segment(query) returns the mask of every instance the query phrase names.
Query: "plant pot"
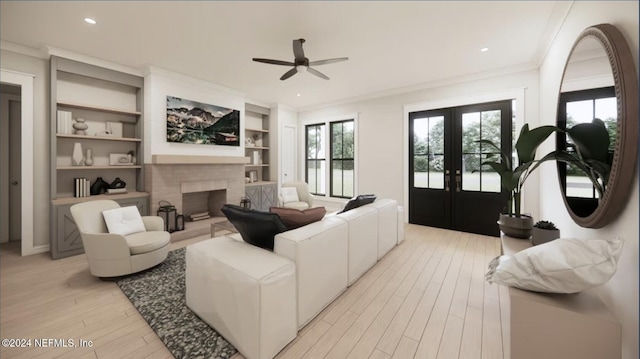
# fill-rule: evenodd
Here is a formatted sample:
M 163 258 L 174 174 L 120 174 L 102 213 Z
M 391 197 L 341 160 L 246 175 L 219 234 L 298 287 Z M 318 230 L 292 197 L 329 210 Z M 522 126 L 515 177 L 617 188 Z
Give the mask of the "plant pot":
M 499 218 L 498 222 L 500 230 L 506 235 L 512 237 L 516 238 L 527 239 L 531 236 L 533 227 L 533 218 L 528 215 L 521 215 L 520 217 L 512 216 L 502 213 Z
M 541 244 L 560 238 L 560 232 L 558 229 L 552 230 L 554 229 L 544 229 L 533 227 L 532 231 L 531 244 L 535 246 Z

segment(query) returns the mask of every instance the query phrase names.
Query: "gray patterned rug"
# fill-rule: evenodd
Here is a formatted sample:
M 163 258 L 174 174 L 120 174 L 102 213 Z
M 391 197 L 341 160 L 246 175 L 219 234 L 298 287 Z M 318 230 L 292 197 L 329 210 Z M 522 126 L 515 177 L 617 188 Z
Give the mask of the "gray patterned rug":
M 166 260 L 159 265 L 149 270 L 118 280 L 117 284 L 165 345 L 175 358 L 230 358 L 238 351 L 215 331 L 192 312 L 186 305 L 185 290 L 185 249 L 181 248 L 170 252 Z

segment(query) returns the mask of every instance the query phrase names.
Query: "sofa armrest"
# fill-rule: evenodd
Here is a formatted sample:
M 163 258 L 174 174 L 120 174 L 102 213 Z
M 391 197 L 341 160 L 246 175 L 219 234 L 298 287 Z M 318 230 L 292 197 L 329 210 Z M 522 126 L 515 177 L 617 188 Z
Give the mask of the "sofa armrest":
M 128 245 L 124 236 L 118 234 L 98 233 L 81 233 L 82 240 L 87 259 L 109 260 L 116 259 L 130 258 L 130 250 Z
M 142 216 L 142 219 L 144 224 L 147 231 L 164 231 L 164 221 L 161 217 L 157 216 Z

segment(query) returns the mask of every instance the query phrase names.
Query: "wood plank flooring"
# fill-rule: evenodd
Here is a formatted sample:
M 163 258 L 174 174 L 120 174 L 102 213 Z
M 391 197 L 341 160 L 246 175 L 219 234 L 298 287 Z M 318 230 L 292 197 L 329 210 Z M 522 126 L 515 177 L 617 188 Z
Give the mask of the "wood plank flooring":
M 360 358 L 509 359 L 508 295 L 505 289 L 485 282 L 484 275 L 488 262 L 501 251 L 498 238 L 406 224 L 405 230 L 406 240 L 388 254 L 304 328 L 300 331 L 297 338 L 278 354 L 277 358 Z M 84 254 L 52 261 L 47 253 L 25 257 L 19 255 L 19 243 L 0 244 L 0 338 L 65 339 L 92 341 L 92 347 L 22 348 L 0 348 L 1 358 L 173 358 L 170 353 L 114 282 L 104 282 L 90 275 Z M 173 250 L 208 238 L 203 236 L 170 244 Z M 238 354 L 234 359 L 244 358 Z

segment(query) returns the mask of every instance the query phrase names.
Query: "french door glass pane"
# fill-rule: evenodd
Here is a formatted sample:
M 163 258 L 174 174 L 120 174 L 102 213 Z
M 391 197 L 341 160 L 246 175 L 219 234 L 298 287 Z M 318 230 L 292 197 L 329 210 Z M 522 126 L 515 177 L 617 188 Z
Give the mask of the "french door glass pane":
M 499 148 L 501 147 L 501 110 L 486 111 L 466 113 L 462 115 L 462 190 L 467 191 L 500 192 L 501 190 L 499 176 L 488 167 L 481 168 L 481 163 L 489 155 L 500 156 L 500 151 L 489 145 L 478 143 L 479 140 L 489 140 Z
M 413 125 L 414 145 L 413 151 L 414 155 L 414 187 L 419 188 L 444 189 L 444 116 L 436 116 L 434 117 L 414 119 Z

